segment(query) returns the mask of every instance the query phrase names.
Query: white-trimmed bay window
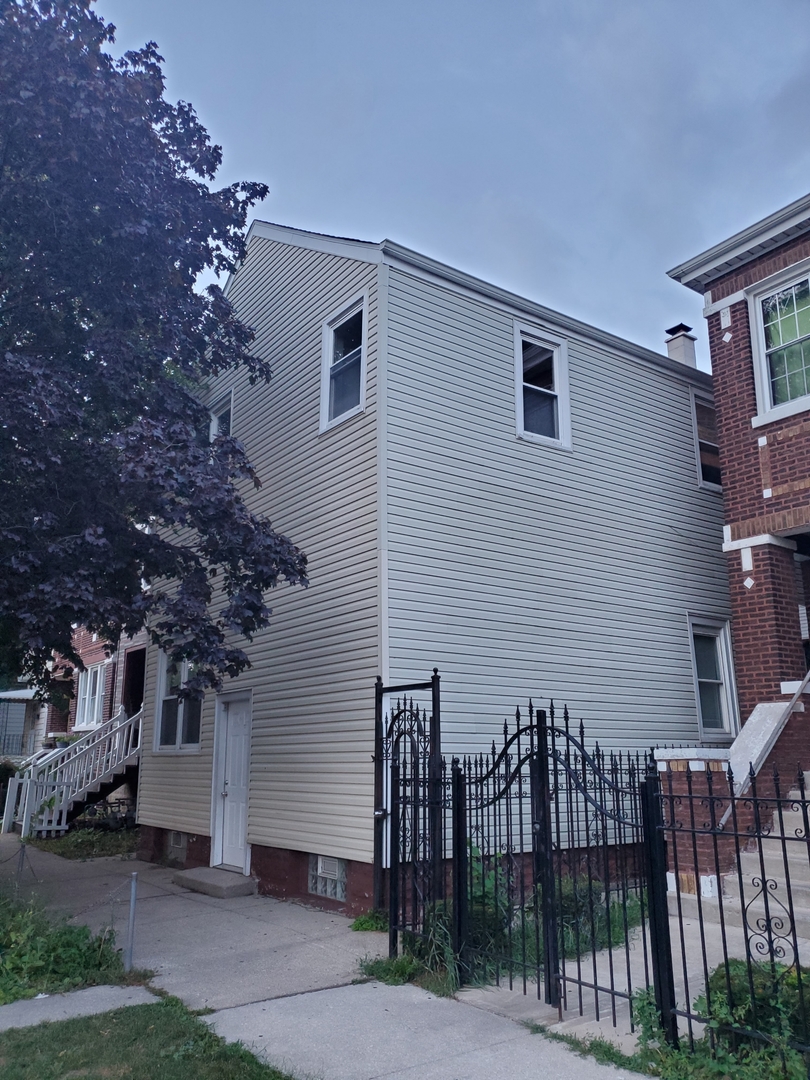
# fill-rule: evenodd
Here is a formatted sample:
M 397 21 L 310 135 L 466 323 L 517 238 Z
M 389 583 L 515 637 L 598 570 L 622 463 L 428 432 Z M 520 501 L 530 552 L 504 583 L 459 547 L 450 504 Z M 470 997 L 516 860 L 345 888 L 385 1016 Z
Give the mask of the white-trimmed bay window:
M 188 661 L 172 666 L 165 654 L 160 653 L 160 666 L 159 693 L 157 702 L 154 747 L 156 751 L 195 752 L 199 750 L 200 740 L 202 700 L 178 697 L 178 691 L 190 674 Z
M 89 728 L 97 726 L 102 723 L 103 715 L 104 694 L 106 679 L 106 663 L 91 666 L 79 673 L 76 716 L 74 728 Z
M 692 652 L 693 670 L 702 741 L 729 741 L 736 735 L 738 728 L 734 687 L 730 633 L 728 621 L 689 617 Z
M 515 337 L 516 418 L 518 437 L 564 448 L 570 447 L 570 428 L 567 369 L 567 350 L 565 341 L 550 336 L 527 325 L 515 324 Z
M 324 431 L 363 411 L 365 404 L 365 386 L 367 323 L 367 295 L 365 291 L 325 321 L 322 330 L 322 376 L 320 418 L 320 429 Z
M 758 414 L 752 421 L 754 428 L 810 409 L 810 274 L 806 268 L 802 277 L 797 277 L 795 267 L 772 277 L 767 284 L 760 283 L 748 290 L 750 323 L 752 327 Z

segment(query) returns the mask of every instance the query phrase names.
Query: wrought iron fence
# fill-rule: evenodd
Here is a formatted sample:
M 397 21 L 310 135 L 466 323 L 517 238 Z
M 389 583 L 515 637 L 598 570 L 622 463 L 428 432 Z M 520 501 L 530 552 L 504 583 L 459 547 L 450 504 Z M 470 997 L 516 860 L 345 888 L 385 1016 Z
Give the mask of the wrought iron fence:
M 438 672 L 430 682 L 392 689 L 402 693 L 383 714 L 384 687 L 378 684 L 377 797 L 376 850 L 381 853 L 375 897 L 383 897 L 383 859 L 387 867 L 391 956 L 404 945 L 423 957 L 440 954 L 454 963 L 461 981 L 489 981 L 537 995 L 564 1015 L 589 1013 L 594 1019 L 633 1020 L 631 1001 L 636 991 L 652 991 L 666 1041 L 709 1039 L 713 1044 L 786 1046 L 810 1055 L 810 806 L 805 775 L 799 772 L 786 785 L 777 772 L 735 780 L 730 772 L 660 769 L 652 753 L 607 752 L 589 741 L 583 724 L 572 725 L 566 710 L 532 708 L 502 727 L 489 752 L 453 759 L 449 769 L 440 752 Z
M 662 818 L 659 827 L 666 842 L 668 902 L 673 929 L 673 966 L 677 994 L 673 1011 L 690 1045 L 702 1032 L 702 1026 L 711 1020 L 720 1037 L 734 1043 L 789 1045 L 803 1054 L 810 1052 L 810 833 L 805 775 L 800 771 L 786 783 L 777 770 L 736 779 L 731 771 L 697 770 L 661 772 Z

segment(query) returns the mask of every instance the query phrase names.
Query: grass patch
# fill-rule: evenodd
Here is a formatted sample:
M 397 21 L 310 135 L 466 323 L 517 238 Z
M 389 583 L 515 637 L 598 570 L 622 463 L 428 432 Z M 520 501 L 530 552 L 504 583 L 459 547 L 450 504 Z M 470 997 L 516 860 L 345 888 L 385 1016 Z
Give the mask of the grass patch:
M 732 1023 L 740 1023 L 741 1017 L 736 1008 L 718 1004 L 708 1018 L 706 1034 L 690 1047 L 685 1038 L 678 1050 L 668 1046 L 664 1040 L 651 991 L 642 991 L 633 996 L 634 1019 L 639 1029 L 639 1047 L 636 1053 L 627 1055 L 609 1041 L 601 1038 L 583 1039 L 550 1031 L 539 1025 L 527 1024 L 530 1030 L 567 1045 L 583 1056 L 590 1056 L 601 1062 L 668 1080 L 807 1080 L 808 1063 L 803 1056 L 789 1046 L 790 1028 L 781 1022 L 770 1031 L 771 1043 L 753 1039 L 741 1041 L 729 1028 Z M 699 998 L 696 1008 L 705 1003 Z
M 126 857 L 134 855 L 138 847 L 139 828 L 113 830 L 92 828 L 72 829 L 62 836 L 49 838 L 29 838 L 27 842 L 41 850 L 70 859 L 79 860 L 115 856 Z
M 242 1046 L 225 1043 L 175 999 L 169 998 L 159 1003 L 126 1008 L 92 1017 L 81 1018 L 0 1033 L 0 1073 L 5 1080 L 292 1080 L 287 1076 L 260 1062 Z
M 94 937 L 87 927 L 53 922 L 33 904 L 25 904 L 0 894 L 0 1004 L 34 996 L 38 993 L 49 993 L 106 983 L 123 983 L 141 978 L 125 976 L 120 954 L 114 949 L 114 935 L 108 931 Z
M 451 997 L 459 987 L 453 975 L 443 968 L 431 968 L 422 960 L 406 952 L 394 958 L 378 957 L 366 957 L 361 960 L 359 965 L 362 974 L 367 978 L 395 986 L 411 983 L 439 997 Z
M 387 912 L 380 910 L 370 910 L 357 917 L 351 924 L 350 929 L 354 931 L 370 931 L 387 932 L 389 928 L 389 921 Z

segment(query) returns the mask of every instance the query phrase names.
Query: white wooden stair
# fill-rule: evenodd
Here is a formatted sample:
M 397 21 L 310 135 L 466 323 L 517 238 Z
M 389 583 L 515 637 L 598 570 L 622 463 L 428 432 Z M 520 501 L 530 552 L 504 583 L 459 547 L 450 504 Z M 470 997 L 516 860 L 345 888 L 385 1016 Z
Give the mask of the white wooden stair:
M 19 826 L 23 838 L 31 834 L 52 835 L 64 833 L 73 817 L 87 804 L 97 800 L 93 798 L 121 783 L 127 771 L 137 765 L 140 755 L 141 712 L 128 718 L 122 708 L 118 714 L 65 748 L 39 752 L 23 763 L 16 775 L 9 783 L 1 831 L 8 832 Z

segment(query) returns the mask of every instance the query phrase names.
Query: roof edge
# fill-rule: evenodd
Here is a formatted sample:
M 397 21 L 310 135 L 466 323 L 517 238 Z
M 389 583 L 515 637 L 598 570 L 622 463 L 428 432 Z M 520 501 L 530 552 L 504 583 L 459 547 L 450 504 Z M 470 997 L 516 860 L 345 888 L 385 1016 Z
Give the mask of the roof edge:
M 798 199 L 770 215 L 668 271 L 668 276 L 701 294 L 711 281 L 740 265 L 778 246 L 794 236 L 810 230 L 810 193 Z

